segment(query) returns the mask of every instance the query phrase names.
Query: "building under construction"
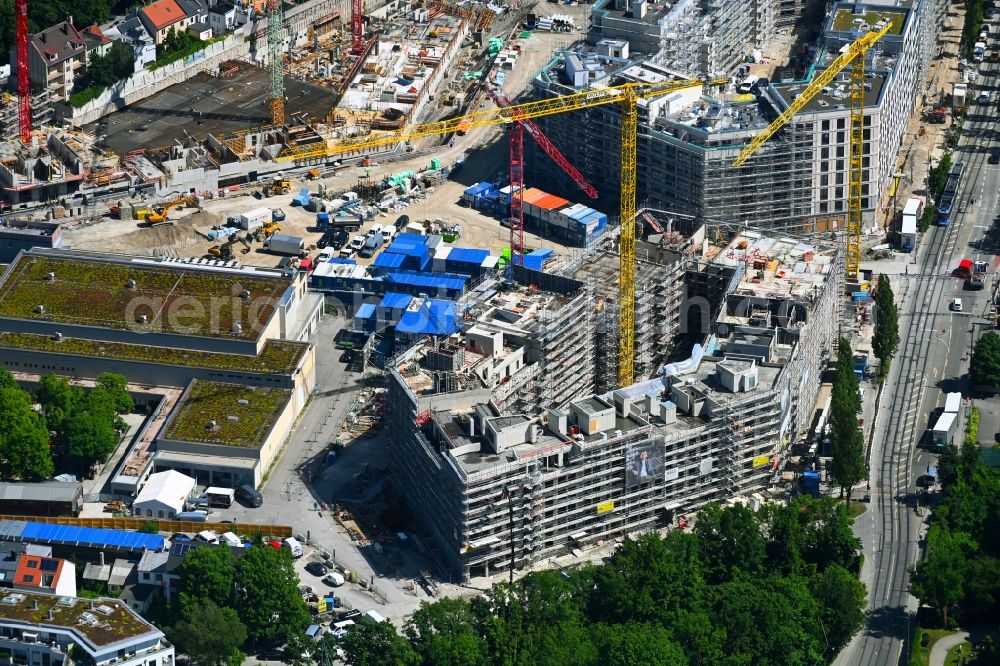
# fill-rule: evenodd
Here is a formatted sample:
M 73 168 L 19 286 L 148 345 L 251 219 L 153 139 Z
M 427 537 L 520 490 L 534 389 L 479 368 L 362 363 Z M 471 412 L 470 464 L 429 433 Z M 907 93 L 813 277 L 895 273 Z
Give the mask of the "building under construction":
M 463 332 L 448 339 L 420 343 L 400 354 L 390 366 L 389 420 L 394 432 L 391 454 L 396 483 L 429 534 L 429 543 L 442 567 L 458 579 L 489 575 L 530 564 L 635 532 L 667 526 L 680 515 L 713 501 L 763 490 L 778 477 L 788 444 L 808 430 L 824 352 L 833 341 L 842 262 L 840 251 L 746 231 L 725 242 L 713 242 L 699 230 L 696 242 L 680 239 L 670 248 L 674 261 L 660 267 L 687 296 L 659 310 L 637 306 L 637 350 L 660 344 L 654 335 L 638 334 L 648 326 L 676 339 L 689 320 L 703 320 L 705 331 L 687 358 L 643 374 L 651 378 L 629 387 L 601 386 L 601 315 L 605 302 L 602 268 L 582 269 L 603 263 L 598 253 L 588 253 L 562 267 L 547 268 L 548 283 L 523 270 L 512 273 L 521 286 L 483 287 L 481 301 L 471 300 Z M 637 281 L 640 302 L 648 288 L 640 268 Z
M 765 128 L 860 32 L 880 21 L 891 21 L 892 28 L 866 56 L 864 169 L 862 197 L 866 227 L 873 223 L 877 209 L 886 205 L 893 187 L 897 157 L 934 42 L 927 37 L 939 12 L 940 0 L 878 4 L 835 3 L 825 22 L 823 36 L 803 80 L 772 81 L 693 88 L 657 98 L 639 106 L 637 198 L 648 205 L 692 215 L 709 222 L 797 230 L 824 230 L 839 227 L 846 217 L 848 172 L 849 74 L 842 74 L 743 166 L 734 170 L 730 165 L 748 141 Z M 537 122 L 601 194 L 606 206 L 617 200 L 620 176 L 617 162 L 606 158 L 620 147 L 619 109 L 613 104 L 577 112 L 540 118 Z M 545 97 L 621 83 L 670 80 L 674 70 L 656 62 L 635 62 L 611 55 L 606 43 L 595 49 L 559 55 L 532 80 L 537 97 Z M 566 176 L 530 148 L 539 159 L 527 159 L 529 180 L 551 183 L 560 192 L 573 191 Z

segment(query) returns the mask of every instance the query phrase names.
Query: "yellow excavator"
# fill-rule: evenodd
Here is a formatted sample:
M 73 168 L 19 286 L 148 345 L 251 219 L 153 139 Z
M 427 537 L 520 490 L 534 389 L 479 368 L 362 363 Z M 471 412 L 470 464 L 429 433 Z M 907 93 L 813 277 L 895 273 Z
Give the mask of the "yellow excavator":
M 275 176 L 271 182 L 264 185 L 262 189 L 263 196 L 267 197 L 280 194 L 286 194 L 290 192 L 292 185 L 291 181 L 285 180 L 283 174 L 280 173 Z
M 237 242 L 244 246 L 241 250 L 242 255 L 250 252 L 252 248 L 251 243 L 253 238 L 252 234 L 248 234 L 244 237 L 237 234 L 232 234 L 223 244 L 210 247 L 208 251 L 209 255 L 219 258 L 224 261 L 230 261 L 234 256 L 233 247 Z
M 175 208 L 182 208 L 185 206 L 198 206 L 197 200 L 189 196 L 184 195 L 162 206 L 154 207 L 153 211 L 146 214 L 144 220 L 151 226 L 163 224 L 174 224 L 166 218 L 169 211 Z

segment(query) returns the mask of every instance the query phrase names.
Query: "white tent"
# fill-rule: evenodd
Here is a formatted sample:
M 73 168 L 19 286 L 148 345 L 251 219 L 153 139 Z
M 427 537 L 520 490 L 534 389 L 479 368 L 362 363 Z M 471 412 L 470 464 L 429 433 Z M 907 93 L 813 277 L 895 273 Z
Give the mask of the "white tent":
M 133 515 L 137 517 L 164 519 L 170 519 L 184 510 L 185 502 L 190 495 L 195 485 L 195 479 L 175 471 L 170 470 L 150 475 L 138 496 L 133 503 Z

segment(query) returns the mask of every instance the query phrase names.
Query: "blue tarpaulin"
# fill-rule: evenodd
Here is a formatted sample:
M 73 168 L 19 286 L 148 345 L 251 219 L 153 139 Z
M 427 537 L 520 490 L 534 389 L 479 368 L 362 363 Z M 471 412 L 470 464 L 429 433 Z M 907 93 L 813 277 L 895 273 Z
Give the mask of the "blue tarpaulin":
M 109 529 L 69 526 L 27 522 L 20 538 L 29 541 L 38 541 L 98 548 L 105 547 L 136 550 L 137 551 L 145 549 L 159 551 L 163 549 L 165 540 L 162 535 Z
M 385 252 L 403 255 L 421 257 L 427 255 L 429 250 L 426 245 L 426 238 L 419 235 L 420 241 L 413 241 L 406 239 L 396 239 L 386 248 Z
M 454 263 L 460 263 L 473 265 L 478 267 L 489 255 L 489 251 L 484 249 L 480 249 L 453 247 L 448 255 L 446 259 L 446 265 Z
M 331 257 L 326 263 L 337 264 L 356 265 L 356 260 L 351 258 Z
M 399 254 L 386 251 L 376 257 L 372 265 L 374 267 L 392 269 L 403 268 L 406 258 L 403 254 Z
M 420 335 L 440 335 L 447 336 L 458 332 L 459 328 L 458 320 L 455 314 L 455 304 L 449 301 L 434 299 L 427 299 L 418 310 L 405 312 L 396 327 L 396 333 Z
M 432 274 L 409 271 L 395 271 L 387 274 L 384 279 L 390 283 L 395 283 L 424 288 L 431 290 L 436 289 L 443 289 L 457 291 L 463 290 L 469 278 L 463 275 L 445 274 Z

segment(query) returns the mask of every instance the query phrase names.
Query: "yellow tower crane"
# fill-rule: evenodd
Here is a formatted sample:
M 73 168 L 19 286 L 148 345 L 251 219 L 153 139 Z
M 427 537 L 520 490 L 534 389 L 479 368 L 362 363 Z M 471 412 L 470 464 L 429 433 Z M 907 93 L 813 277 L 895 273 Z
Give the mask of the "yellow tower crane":
M 844 47 L 838 57 L 800 93 L 784 112 L 746 146 L 733 163 L 732 167 L 739 167 L 825 87 L 830 84 L 841 71 L 850 66 L 850 127 L 848 208 L 846 247 L 846 272 L 848 280 L 854 281 L 858 279 L 860 258 L 860 239 L 862 224 L 862 187 L 863 181 L 865 56 L 869 48 L 890 31 L 893 25 L 890 20 L 883 20 L 851 44 Z
M 636 184 L 636 143 L 638 100 L 653 98 L 676 90 L 703 85 L 727 85 L 728 79 L 719 79 L 708 82 L 688 79 L 649 83 L 629 83 L 573 93 L 567 95 L 474 112 L 444 121 L 410 126 L 395 132 L 372 134 L 339 142 L 289 146 L 278 155 L 278 161 L 306 162 L 349 152 L 357 152 L 427 137 L 445 135 L 480 127 L 503 125 L 518 120 L 530 119 L 617 103 L 622 109 L 620 164 L 620 211 L 619 354 L 618 379 L 620 387 L 634 383 L 635 244 Z

